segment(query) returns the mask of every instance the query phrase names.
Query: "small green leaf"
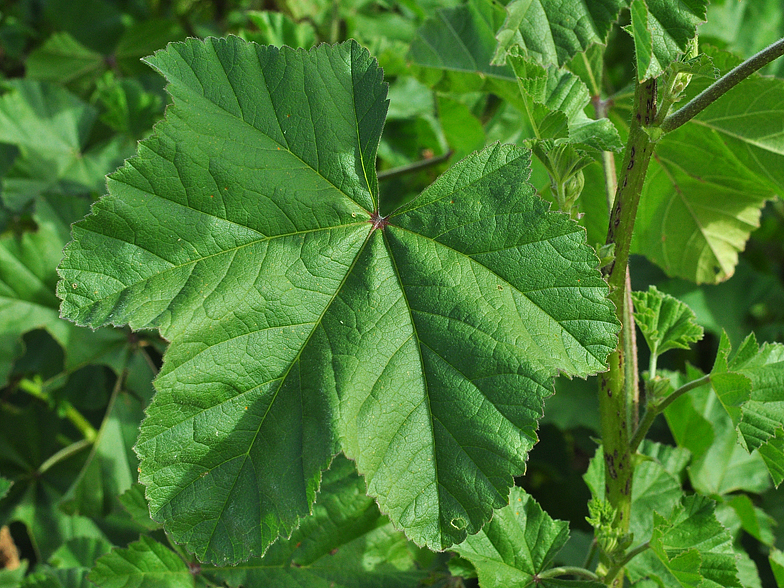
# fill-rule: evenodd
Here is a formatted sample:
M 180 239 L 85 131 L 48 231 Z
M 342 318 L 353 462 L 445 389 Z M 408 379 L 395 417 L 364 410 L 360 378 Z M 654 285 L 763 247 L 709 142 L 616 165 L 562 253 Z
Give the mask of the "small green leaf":
M 606 150 L 615 151 L 620 150 L 622 146 L 617 130 L 608 118 L 596 120 L 587 117 L 584 111 L 590 100 L 588 89 L 581 79 L 573 73 L 552 66 L 545 68 L 524 56 L 518 49 L 514 48 L 507 57 L 517 79 L 523 102 L 540 139 L 568 137 L 572 143 L 583 143 L 597 151 L 595 157 L 599 157 L 598 152 Z
M 494 62 L 503 63 L 506 55 L 513 46 L 520 46 L 533 58 L 546 66 L 553 65 L 560 67 L 570 60 L 577 53 L 585 50 L 594 43 L 605 44 L 612 25 L 617 19 L 620 9 L 625 6 L 625 0 L 596 0 L 588 3 L 578 0 L 515 0 L 506 6 L 507 17 L 497 34 L 498 45 L 495 53 Z
M 465 541 L 454 549 L 460 556 L 470 561 L 476 569 L 480 585 L 486 588 L 505 588 L 509 586 L 527 586 L 532 583 L 544 587 L 571 585 L 591 587 L 599 583 L 565 583 L 561 580 L 541 580 L 536 577 L 548 568 L 557 554 L 567 541 L 569 533 L 567 522 L 554 520 L 527 494 L 519 488 L 514 488 L 510 494 L 510 504 L 496 512 L 492 520 L 478 534 L 469 536 Z
M 150 518 L 149 507 L 145 496 L 144 485 L 135 483 L 119 496 L 119 501 L 124 509 L 130 514 L 133 521 L 148 530 L 155 530 L 161 528 L 161 524 L 154 521 Z
M 770 553 L 769 560 L 778 588 L 784 588 L 784 552 L 774 548 Z
M 676 348 L 687 349 L 694 343 L 702 339 L 703 335 L 703 328 L 697 324 L 694 312 L 685 304 L 674 297 L 660 291 L 654 286 L 650 286 L 647 292 L 632 292 L 635 311 L 634 316 L 635 321 L 640 328 L 652 354 L 660 355 L 668 350 Z
M 0 500 L 2 500 L 8 492 L 13 484 L 14 482 L 0 475 Z
M 163 545 L 142 534 L 139 540 L 122 549 L 115 549 L 98 559 L 87 577 L 90 581 L 102 588 L 121 588 L 132 585 L 138 588 L 193 588 L 193 578 L 187 564 L 175 553 Z
M 689 44 L 696 34 L 696 26 L 705 21 L 708 0 L 692 0 L 688 2 L 673 3 L 667 0 L 633 0 L 630 5 L 631 25 L 625 28 L 634 38 L 638 82 L 657 77 L 664 72 L 666 68 L 688 49 Z
M 764 345 L 760 348 L 753 334 L 749 335 L 736 352 L 733 358 L 729 359 L 731 349 L 728 337 L 723 333 L 711 379 L 714 389 L 722 404 L 737 428 L 741 441 L 748 451 L 759 450 L 777 486 L 784 480 L 784 397 L 781 392 L 784 387 L 784 345 L 776 343 Z
M 776 524 L 776 521 L 761 509 L 755 506 L 747 494 L 739 494 L 731 497 L 727 503 L 735 512 L 739 518 L 743 529 L 762 543 L 771 547 L 775 540 L 773 528 Z
M 651 550 L 672 575 L 677 584 L 669 584 L 666 578 L 661 578 L 666 586 L 682 586 L 686 588 L 705 586 L 704 582 L 712 582 L 708 585 L 729 588 L 733 587 L 742 588 L 737 576 L 737 567 L 730 534 L 715 518 L 715 502 L 703 496 L 694 495 L 685 497 L 669 518 L 654 514 L 654 527 L 650 541 Z

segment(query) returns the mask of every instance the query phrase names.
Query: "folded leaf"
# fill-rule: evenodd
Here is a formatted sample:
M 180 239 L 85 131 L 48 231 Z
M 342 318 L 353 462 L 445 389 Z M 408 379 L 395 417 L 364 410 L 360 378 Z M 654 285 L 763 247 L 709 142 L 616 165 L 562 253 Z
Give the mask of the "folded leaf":
M 559 372 L 583 376 L 603 369 L 619 328 L 582 228 L 551 211 L 527 183 L 531 153 L 498 145 L 474 154 L 450 169 L 419 197 L 387 218 L 379 217 L 374 157 L 386 111 L 386 89 L 376 62 L 354 42 L 302 51 L 258 46 L 233 38 L 174 44 L 148 60 L 169 79 L 174 104 L 152 138 L 141 143 L 139 154 L 109 178 L 109 195 L 93 206 L 93 214 L 74 226 L 74 238 L 59 269 L 63 315 L 81 324 L 129 323 L 134 328 L 157 328 L 171 342 L 136 446 L 153 518 L 205 561 L 234 562 L 262 553 L 280 535 L 288 536 L 312 506 L 323 470 L 341 448 L 357 465 L 383 512 L 414 541 L 441 550 L 477 531 L 506 500 L 515 475 L 521 474 L 552 379 Z
M 660 291 L 654 286 L 650 286 L 647 292 L 632 292 L 635 311 L 634 316 L 635 321 L 640 328 L 652 354 L 660 355 L 666 351 L 675 348 L 688 349 L 691 344 L 702 339 L 703 333 L 702 327 L 698 325 L 693 311 L 685 304 L 674 297 Z

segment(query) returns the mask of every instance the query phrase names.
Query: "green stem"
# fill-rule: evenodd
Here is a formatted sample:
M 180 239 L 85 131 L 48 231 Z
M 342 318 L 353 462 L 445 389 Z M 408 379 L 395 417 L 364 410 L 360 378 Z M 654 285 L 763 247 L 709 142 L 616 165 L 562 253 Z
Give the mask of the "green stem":
M 58 402 L 58 408 L 63 411 L 64 415 L 80 432 L 86 441 L 90 444 L 94 442 L 97 436 L 97 431 L 87 419 L 70 403 L 66 401 Z M 40 379 L 32 380 L 24 378 L 18 382 L 18 387 L 32 396 L 44 402 L 48 405 L 52 405 L 52 399 L 43 391 L 43 384 Z
M 784 39 L 780 39 L 734 68 L 695 97 L 680 109 L 665 118 L 660 127 L 665 133 L 673 131 L 690 120 L 736 85 L 772 61 L 784 54 Z
M 645 542 L 636 548 L 626 553 L 624 559 L 608 570 L 606 578 L 611 579 L 615 577 L 633 558 L 650 548 L 649 542 Z
M 663 400 L 657 403 L 649 402 L 644 417 L 633 436 L 630 442 L 630 447 L 632 452 L 636 451 L 642 441 L 645 437 L 656 417 L 664 411 L 667 407 L 684 394 L 694 389 L 704 385 L 710 383 L 710 374 L 707 375 L 686 384 L 677 389 Z
M 644 180 L 653 151 L 654 145 L 645 129 L 654 121 L 656 113 L 656 80 L 648 80 L 635 86 L 634 109 L 622 166 L 622 176 L 618 184 L 611 213 L 606 244 L 615 244 L 615 260 L 603 269 L 609 285 L 609 298 L 613 302 L 619 322 L 629 324 L 627 298 L 627 268 L 634 223 Z M 628 336 L 621 330 L 618 345 L 608 359 L 610 370 L 599 377 L 599 398 L 601 418 L 601 432 L 606 467 L 605 484 L 606 497 L 618 514 L 614 525 L 621 535 L 628 533 L 631 504 L 631 492 L 633 469 L 632 453 L 629 446 L 628 402 L 632 395 L 633 382 L 627 382 L 624 357 L 629 346 L 625 340 Z M 607 581 L 607 585 L 616 588 L 623 585 L 623 570 Z
M 442 163 L 449 159 L 454 152 L 451 150 L 444 154 L 403 166 L 379 172 L 377 176 L 379 181 L 387 180 L 396 177 L 416 172 Z
M 569 575 L 596 581 L 600 580 L 600 577 L 592 571 L 579 567 L 567 566 L 562 566 L 549 569 L 535 576 L 538 580 L 550 579 Z
M 67 446 L 55 453 L 45 460 L 38 468 L 36 474 L 39 476 L 43 475 L 49 469 L 58 463 L 87 448 L 92 446 L 92 442 L 86 439 L 82 439 Z

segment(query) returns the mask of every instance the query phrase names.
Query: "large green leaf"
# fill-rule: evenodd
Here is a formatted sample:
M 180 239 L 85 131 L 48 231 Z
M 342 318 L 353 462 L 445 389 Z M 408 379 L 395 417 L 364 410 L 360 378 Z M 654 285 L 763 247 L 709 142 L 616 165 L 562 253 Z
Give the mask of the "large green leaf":
M 758 77 L 745 80 L 682 127 L 664 136 L 657 146 L 642 193 L 632 247 L 634 252 L 646 255 L 669 275 L 683 277 L 699 283 L 723 281 L 731 276 L 750 233 L 759 225 L 760 209 L 767 200 L 784 191 L 784 80 Z M 692 85 L 704 87 L 713 78 L 706 76 L 700 79 L 695 75 Z
M 657 77 L 663 73 L 667 67 L 681 55 L 686 52 L 690 42 L 696 36 L 696 26 L 705 21 L 708 0 L 690 0 L 674 3 L 668 0 L 633 0 L 630 5 L 631 25 L 626 29 L 634 38 L 637 73 L 639 81 Z
M 354 42 L 305 52 L 256 46 L 233 38 L 174 44 L 148 61 L 168 77 L 174 104 L 152 138 L 140 143 L 139 154 L 109 178 L 109 192 L 77 226 L 59 271 L 63 315 L 81 324 L 129 323 L 133 328 L 157 328 L 171 342 L 137 446 L 153 517 L 205 560 L 238 561 L 260 553 L 281 534 L 289 535 L 314 501 L 322 470 L 340 448 L 355 461 L 382 510 L 416 542 L 441 550 L 475 532 L 502 506 L 535 438 L 536 423 L 556 372 L 584 375 L 604 369 L 606 356 L 615 344 L 616 320 L 582 229 L 559 213 L 550 212 L 527 183 L 531 155 L 513 147 L 493 146 L 456 164 L 417 199 L 386 218 L 379 217 L 374 158 L 386 110 L 386 89 L 375 61 Z
M 545 65 L 563 66 L 576 54 L 587 49 L 592 44 L 606 42 L 611 26 L 617 18 L 620 10 L 626 4 L 626 0 L 596 0 L 589 2 L 578 0 L 515 0 L 506 5 L 507 17 L 497 35 L 498 44 L 495 56 L 496 63 L 503 63 L 506 54 L 510 48 L 516 45 L 524 48 L 529 55 Z
M 568 522 L 553 520 L 527 493 L 516 487 L 511 492 L 509 505 L 496 512 L 492 520 L 478 534 L 468 537 L 465 542 L 455 548 L 458 554 L 471 562 L 476 569 L 482 588 L 504 588 L 508 586 L 529 586 L 534 585 L 543 587 L 568 586 L 591 588 L 602 586 L 597 582 L 582 582 L 553 579 L 540 579 L 538 575 L 551 566 L 554 558 L 567 541 L 569 535 Z
M 230 586 L 274 586 L 282 588 L 297 588 L 303 586 L 314 588 L 361 588 L 367 586 L 382 588 L 404 588 L 414 586 L 427 575 L 427 570 L 418 569 L 415 560 L 417 549 L 381 515 L 373 499 L 366 495 L 364 482 L 356 473 L 354 465 L 342 456 L 338 456 L 324 476 L 322 487 L 311 517 L 305 519 L 289 540 L 283 539 L 272 546 L 262 558 L 254 559 L 237 566 L 204 570 L 207 576 Z

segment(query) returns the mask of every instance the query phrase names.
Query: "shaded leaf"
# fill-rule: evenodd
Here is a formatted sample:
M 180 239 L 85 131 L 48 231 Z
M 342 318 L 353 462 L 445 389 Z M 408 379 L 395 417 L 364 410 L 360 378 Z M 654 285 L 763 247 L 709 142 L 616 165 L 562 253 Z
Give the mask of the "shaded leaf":
M 98 559 L 88 576 L 89 580 L 102 588 L 118 588 L 132 585 L 138 588 L 192 588 L 194 584 L 193 578 L 186 563 L 176 553 L 145 535 L 142 535 L 139 540 L 122 549 L 115 549 Z
M 70 85 L 79 91 L 86 91 L 104 71 L 106 66 L 103 55 L 84 46 L 67 32 L 56 32 L 42 45 L 34 50 L 28 57 L 25 64 L 27 78 L 35 80 L 54 82 L 66 85 Z
M 762 543 L 769 546 L 773 545 L 775 538 L 772 526 L 776 525 L 776 521 L 761 509 L 755 506 L 748 495 L 742 494 L 731 497 L 727 504 L 733 509 L 739 518 L 743 529 Z
M 757 493 L 762 492 L 771 485 L 763 459 L 756 453 L 750 455 L 738 442 L 737 432 L 726 411 L 717 400 L 708 384 L 689 392 L 674 402 L 665 411 L 665 417 L 678 444 L 692 452 L 693 460 L 688 470 L 691 483 L 695 490 L 706 495 L 719 495 L 741 490 Z M 702 373 L 692 373 L 683 383 L 700 377 Z
M 20 211 L 38 196 L 45 193 L 67 194 L 102 193 L 104 189 L 104 175 L 123 161 L 130 153 L 131 144 L 124 137 L 116 136 L 102 144 L 88 146 L 89 135 L 97 115 L 96 109 L 80 100 L 63 88 L 52 84 L 24 79 L 2 82 L 10 90 L 0 98 L 0 141 L 19 147 L 20 153 L 11 169 L 4 177 L 2 198 L 7 207 L 15 211 Z
M 742 443 L 748 451 L 759 450 L 777 487 L 784 479 L 784 382 L 784 345 L 776 343 L 764 345 L 760 348 L 753 334 L 749 335 L 730 360 L 731 347 L 727 336 L 723 333 L 711 379 L 714 389 L 737 429 Z
M 769 561 L 772 569 L 778 588 L 784 588 L 784 552 L 775 549 L 770 552 Z
M 635 309 L 634 316 L 635 321 L 640 328 L 652 354 L 659 356 L 666 351 L 675 348 L 688 349 L 692 343 L 702 340 L 703 332 L 702 327 L 698 325 L 693 311 L 685 304 L 674 297 L 660 291 L 654 286 L 650 286 L 647 292 L 633 292 L 632 297 Z
M 123 507 L 131 516 L 134 522 L 148 530 L 155 530 L 161 528 L 161 525 L 150 518 L 149 507 L 144 492 L 144 486 L 138 483 L 134 483 L 131 487 L 124 491 L 119 497 L 119 501 Z
M 455 165 L 419 197 L 385 219 L 379 218 L 374 158 L 386 108 L 386 90 L 376 63 L 354 42 L 307 52 L 256 46 L 231 38 L 175 44 L 148 60 L 169 78 L 174 103 L 155 135 L 141 144 L 139 155 L 110 177 L 109 192 L 77 226 L 60 268 L 63 315 L 81 324 L 129 323 L 133 328 L 157 328 L 171 343 L 137 447 L 152 514 L 203 560 L 235 562 L 263 552 L 279 535 L 289 535 L 314 501 L 322 470 L 340 448 L 355 461 L 382 510 L 414 540 L 440 550 L 476 532 L 506 500 L 515 475 L 522 473 L 543 403 L 557 372 L 584 376 L 603 369 L 618 327 L 582 229 L 559 213 L 550 213 L 527 182 L 531 155 L 513 147 L 493 146 Z
M 484 90 L 492 91 L 505 98 L 515 100 L 518 93 L 514 74 L 508 65 L 490 65 L 496 46 L 495 33 L 504 21 L 505 15 L 503 7 L 489 0 L 470 0 L 465 4 L 450 8 L 439 8 L 433 17 L 424 22 L 411 45 L 409 56 L 417 77 L 430 86 L 443 91 L 463 92 Z
M 238 566 L 203 570 L 206 575 L 230 586 L 278 586 L 284 588 L 306 586 L 317 588 L 359 588 L 371 585 L 381 588 L 414 587 L 428 572 L 417 568 L 414 557 L 415 548 L 381 515 L 373 499 L 366 495 L 364 481 L 356 473 L 354 465 L 342 456 L 337 456 L 324 477 L 321 490 L 311 516 L 305 519 L 289 539 L 282 539 L 272 545 L 263 558 L 253 559 Z

